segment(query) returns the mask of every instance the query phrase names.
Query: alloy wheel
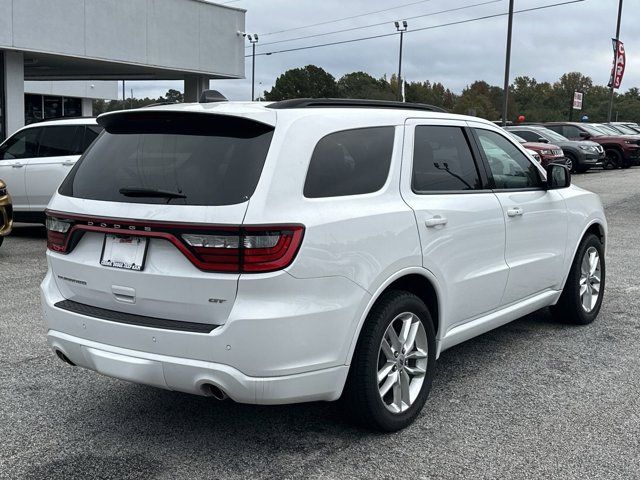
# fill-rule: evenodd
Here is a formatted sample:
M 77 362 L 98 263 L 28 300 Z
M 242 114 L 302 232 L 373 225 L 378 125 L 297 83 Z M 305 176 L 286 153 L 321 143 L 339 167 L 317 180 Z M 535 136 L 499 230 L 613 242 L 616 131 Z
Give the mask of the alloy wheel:
M 587 249 L 583 257 L 581 265 L 581 273 L 579 283 L 579 294 L 583 309 L 588 313 L 594 309 L 597 303 L 601 293 L 601 265 L 599 253 L 596 248 L 592 246 Z
M 380 398 L 387 409 L 394 413 L 401 413 L 410 408 L 420 393 L 425 379 L 428 361 L 428 345 L 426 331 L 420 319 L 414 314 L 410 312 L 405 312 L 396 316 L 387 328 L 381 342 L 378 355 L 378 366 L 377 379 Z

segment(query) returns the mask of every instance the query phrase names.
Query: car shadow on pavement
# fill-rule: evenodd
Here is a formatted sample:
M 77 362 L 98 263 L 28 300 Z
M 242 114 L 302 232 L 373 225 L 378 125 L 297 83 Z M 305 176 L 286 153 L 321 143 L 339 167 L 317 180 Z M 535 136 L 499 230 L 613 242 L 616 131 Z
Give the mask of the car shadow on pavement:
M 46 239 L 47 235 L 45 227 L 43 225 L 35 224 L 14 224 L 12 231 L 10 236 L 14 237 L 23 238 Z

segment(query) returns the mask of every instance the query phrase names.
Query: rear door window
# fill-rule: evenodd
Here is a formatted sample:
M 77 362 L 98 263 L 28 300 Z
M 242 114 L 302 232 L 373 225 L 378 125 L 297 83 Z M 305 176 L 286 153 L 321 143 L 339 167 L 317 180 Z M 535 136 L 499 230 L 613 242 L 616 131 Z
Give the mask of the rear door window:
M 428 192 L 474 190 L 482 188 L 478 170 L 464 132 L 461 127 L 441 126 L 415 126 L 412 183 L 412 188 L 415 193 Z
M 304 187 L 304 196 L 308 198 L 317 198 L 356 195 L 376 192 L 382 188 L 388 177 L 392 155 L 395 132 L 395 127 L 373 127 L 342 131 L 330 134 L 320 140 L 314 150 L 310 163 Z
M 59 126 L 43 127 L 43 132 L 39 142 L 38 157 L 50 157 L 80 155 L 81 151 L 81 145 L 84 127 L 75 125 L 73 126 Z
M 254 121 L 232 116 L 175 112 L 133 112 L 109 116 L 104 119 L 105 133 L 100 135 L 64 181 L 59 191 L 63 195 L 86 199 L 133 203 L 218 206 L 242 203 L 249 199 L 257 186 L 270 145 L 274 127 Z M 163 197 L 162 192 L 178 194 Z
M 81 149 L 83 153 L 96 139 L 103 129 L 98 125 L 87 125 L 84 130 L 84 136 Z

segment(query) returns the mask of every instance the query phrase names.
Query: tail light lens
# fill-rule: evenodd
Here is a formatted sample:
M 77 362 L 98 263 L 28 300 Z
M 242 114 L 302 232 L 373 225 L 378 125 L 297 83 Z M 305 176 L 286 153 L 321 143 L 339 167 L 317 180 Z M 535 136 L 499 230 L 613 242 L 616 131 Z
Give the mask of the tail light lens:
M 305 227 L 295 225 L 293 226 L 244 227 L 235 231 L 222 234 L 218 233 L 213 235 L 193 234 L 182 234 L 182 239 L 205 265 L 207 270 L 226 272 L 246 273 L 261 273 L 279 270 L 287 267 L 293 261 L 301 243 Z
M 62 253 L 66 253 L 68 244 L 68 237 L 72 225 L 72 221 L 59 219 L 47 216 L 46 220 L 47 238 L 47 246 L 50 250 Z
M 47 232 L 47 246 L 50 250 L 60 253 L 69 253 L 86 231 L 95 232 L 160 238 L 171 242 L 198 268 L 205 271 L 236 273 L 262 273 L 276 271 L 287 267 L 292 263 L 301 245 L 304 233 L 303 225 L 251 226 L 236 227 L 190 224 L 172 224 L 156 222 L 143 222 L 108 219 L 99 219 L 76 216 L 69 218 L 47 216 L 46 222 Z

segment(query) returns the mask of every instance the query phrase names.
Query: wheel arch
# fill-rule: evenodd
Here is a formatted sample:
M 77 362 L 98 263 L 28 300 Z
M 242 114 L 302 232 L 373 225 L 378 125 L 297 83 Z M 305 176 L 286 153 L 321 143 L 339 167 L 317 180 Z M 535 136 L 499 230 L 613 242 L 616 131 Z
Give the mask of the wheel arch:
M 607 226 L 599 219 L 593 219 L 584 227 L 582 232 L 572 250 L 571 258 L 571 262 L 569 263 L 569 267 L 566 272 L 562 284 L 562 290 L 564 288 L 579 247 L 582 243 L 586 235 L 593 234 L 599 238 L 603 245 L 606 255 L 607 244 L 606 240 L 607 232 Z
M 350 365 L 364 324 L 372 308 L 385 292 L 396 289 L 410 292 L 414 294 L 424 301 L 431 314 L 437 339 L 441 330 L 442 320 L 442 301 L 443 293 L 440 285 L 435 276 L 429 270 L 422 268 L 408 268 L 400 271 L 391 276 L 383 283 L 378 288 L 372 296 L 360 318 L 352 339 L 345 364 Z

